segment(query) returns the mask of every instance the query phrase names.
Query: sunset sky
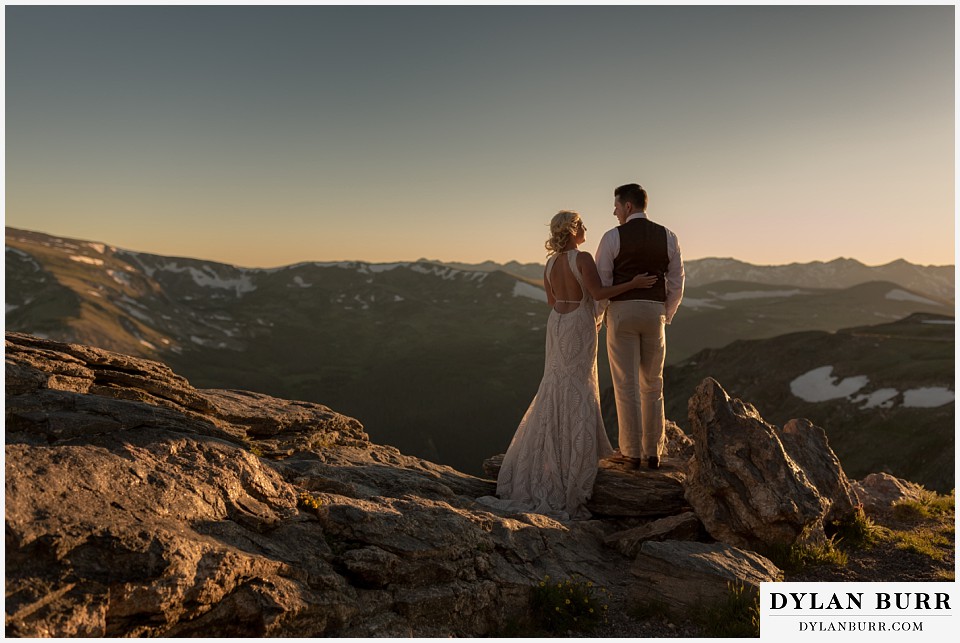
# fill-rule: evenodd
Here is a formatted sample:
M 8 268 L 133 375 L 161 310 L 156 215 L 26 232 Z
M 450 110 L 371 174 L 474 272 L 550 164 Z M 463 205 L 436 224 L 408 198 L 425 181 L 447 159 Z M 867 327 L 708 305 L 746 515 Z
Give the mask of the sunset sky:
M 953 264 L 955 247 L 954 6 L 621 6 L 220 7 L 6 6 L 6 225 L 166 255 L 196 257 L 251 267 L 270 267 L 306 261 L 360 260 L 543 261 L 547 222 L 558 209 L 578 209 L 588 226 L 586 250 L 594 251 L 603 231 L 614 225 L 612 188 L 640 181 L 650 192 L 649 216 L 678 233 L 685 258 L 732 257 L 753 263 L 776 264 L 851 257 L 873 266 L 901 258 L 920 264 Z

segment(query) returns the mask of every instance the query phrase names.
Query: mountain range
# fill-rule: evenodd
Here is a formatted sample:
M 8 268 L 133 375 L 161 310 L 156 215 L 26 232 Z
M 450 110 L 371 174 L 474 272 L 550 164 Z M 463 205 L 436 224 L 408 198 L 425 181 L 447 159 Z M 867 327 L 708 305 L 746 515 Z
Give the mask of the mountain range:
M 939 299 L 953 301 L 955 296 L 954 265 L 916 265 L 901 259 L 880 266 L 868 266 L 854 259 L 838 258 L 828 262 L 817 261 L 782 265 L 754 265 L 730 258 L 705 258 L 684 261 L 687 283 L 700 286 L 723 281 L 734 281 L 773 285 L 792 285 L 810 288 L 841 289 L 872 281 L 892 282 L 915 292 L 925 293 Z M 500 264 L 489 261 L 478 264 L 433 261 L 422 259 L 421 261 L 445 265 L 467 271 L 484 271 L 501 270 L 517 276 L 542 283 L 544 264 L 511 262 Z
M 543 366 L 544 326 L 548 311 L 540 282 L 542 267 L 535 264 L 447 264 L 425 261 L 379 264 L 364 262 L 309 262 L 269 269 L 253 269 L 194 259 L 161 256 L 116 248 L 109 245 L 6 228 L 6 328 L 64 341 L 77 342 L 164 361 L 198 386 L 254 390 L 286 398 L 321 402 L 360 419 L 377 441 L 470 472 L 478 472 L 483 456 L 504 451 L 539 382 Z M 687 262 L 688 283 L 684 302 L 668 332 L 668 363 L 679 365 L 705 349 L 720 349 L 736 341 L 766 339 L 804 331 L 833 332 L 843 328 L 893 322 L 915 313 L 953 316 L 953 267 L 923 267 L 900 261 L 872 269 L 850 260 L 779 267 L 754 266 L 731 260 L 702 259 Z M 683 421 L 678 394 L 668 389 L 671 419 Z M 600 350 L 601 388 L 610 386 L 605 350 Z M 750 366 L 759 374 L 783 367 L 779 360 Z M 869 281 L 854 284 L 858 273 Z M 738 280 L 748 273 L 754 281 Z

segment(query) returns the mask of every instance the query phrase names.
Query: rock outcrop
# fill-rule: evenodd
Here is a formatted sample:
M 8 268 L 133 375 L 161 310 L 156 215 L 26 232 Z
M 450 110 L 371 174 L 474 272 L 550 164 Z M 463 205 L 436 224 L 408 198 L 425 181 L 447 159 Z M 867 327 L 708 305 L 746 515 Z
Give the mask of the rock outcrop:
M 828 517 L 837 518 L 852 511 L 847 480 L 824 436 L 803 422 L 792 422 L 783 431 L 769 425 L 751 405 L 730 397 L 714 379 L 706 378 L 689 401 L 689 413 L 696 455 L 691 459 L 685 484 L 685 497 L 714 539 L 734 546 L 757 549 L 774 544 L 791 544 L 800 540 L 824 538 L 824 522 Z M 797 460 L 792 457 L 781 440 L 782 434 Z
M 772 428 L 749 405 L 730 399 L 716 381 L 705 380 L 690 404 L 694 440 L 668 423 L 668 450 L 660 470 L 632 470 L 608 461 L 601 464 L 590 505 L 595 520 L 561 523 L 537 514 L 508 514 L 477 503 L 476 498 L 493 494 L 500 456 L 485 462 L 485 480 L 372 443 L 359 422 L 321 405 L 235 390 L 198 390 L 163 364 L 94 348 L 6 333 L 6 633 L 12 636 L 495 636 L 507 622 L 528 619 L 533 586 L 541 579 L 578 576 L 637 600 L 659 600 L 679 608 L 721 598 L 730 581 L 751 587 L 781 575 L 769 560 L 744 549 L 822 532 L 824 521 L 844 516 L 868 494 L 887 507 L 886 478 L 868 479 L 851 487 L 820 429 L 800 420 Z
M 494 492 L 493 483 L 371 443 L 359 422 L 318 404 L 288 401 L 243 391 L 199 390 L 161 364 L 97 349 L 8 333 L 6 348 L 6 634 L 13 636 L 475 636 L 494 633 L 508 620 L 525 618 L 533 584 L 547 573 L 558 579 L 576 574 L 620 592 L 630 583 L 624 558 L 603 543 L 607 530 L 597 521 L 564 525 L 539 515 L 501 516 L 476 503 L 474 498 Z

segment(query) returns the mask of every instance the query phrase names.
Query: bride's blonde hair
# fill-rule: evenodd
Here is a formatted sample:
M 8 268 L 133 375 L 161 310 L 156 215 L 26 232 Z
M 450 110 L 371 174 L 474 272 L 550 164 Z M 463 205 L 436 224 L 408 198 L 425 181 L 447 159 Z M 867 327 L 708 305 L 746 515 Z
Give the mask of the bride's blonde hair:
M 559 212 L 551 219 L 550 226 L 550 236 L 545 244 L 548 257 L 561 252 L 571 237 L 575 236 L 581 220 L 579 213 L 572 211 L 563 210 Z

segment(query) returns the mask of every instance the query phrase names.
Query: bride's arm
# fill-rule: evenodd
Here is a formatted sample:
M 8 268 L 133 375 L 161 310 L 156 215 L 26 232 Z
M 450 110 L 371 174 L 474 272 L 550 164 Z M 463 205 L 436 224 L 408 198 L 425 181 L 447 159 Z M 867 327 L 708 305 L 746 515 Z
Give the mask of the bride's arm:
M 580 269 L 584 284 L 594 300 L 608 299 L 633 289 L 644 289 L 652 286 L 659 280 L 655 275 L 641 274 L 634 277 L 631 281 L 621 284 L 604 287 L 600 279 L 593 256 L 586 252 L 580 252 L 577 257 L 577 262 Z

